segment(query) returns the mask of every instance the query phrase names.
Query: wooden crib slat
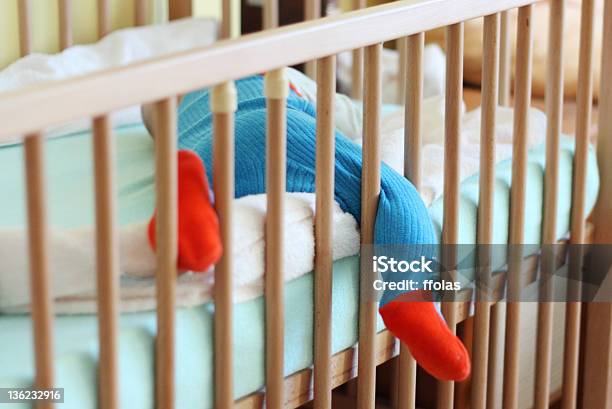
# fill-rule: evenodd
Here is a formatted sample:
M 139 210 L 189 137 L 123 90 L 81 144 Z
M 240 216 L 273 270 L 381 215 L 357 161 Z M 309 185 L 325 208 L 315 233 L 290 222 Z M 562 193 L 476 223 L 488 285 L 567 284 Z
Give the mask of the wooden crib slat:
M 175 295 L 177 271 L 176 267 L 177 255 L 177 165 L 176 136 L 177 125 L 176 112 L 176 98 L 168 98 L 155 103 L 154 108 L 156 172 L 156 190 L 157 220 L 156 230 L 157 246 L 157 271 L 156 275 L 157 303 L 156 377 L 156 391 L 157 407 L 170 408 L 174 407 L 175 396 L 174 374 L 175 370 Z
M 213 151 L 213 182 L 215 202 L 215 206 L 219 220 L 220 232 L 223 249 L 223 255 L 215 267 L 215 283 L 214 290 L 215 312 L 214 318 L 215 340 L 215 407 L 226 409 L 233 407 L 233 308 L 232 293 L 233 285 L 232 276 L 233 272 L 232 205 L 234 197 L 234 113 L 236 109 L 236 89 L 233 82 L 228 82 L 217 86 L 212 90 L 210 104 L 213 115 L 214 138 Z
M 534 409 L 545 409 L 549 408 L 551 365 L 551 358 L 553 322 L 553 303 L 548 301 L 552 292 L 552 279 L 556 266 L 555 257 L 552 246 L 556 241 L 556 231 L 558 180 L 559 142 L 562 120 L 563 79 L 562 66 L 564 0 L 554 0 L 550 4 L 547 86 L 546 93 L 547 135 L 544 206 L 545 210 L 543 223 L 542 242 L 546 247 L 542 255 L 540 276 L 541 284 L 540 295 L 541 301 L 538 305 L 536 364 L 534 396 Z
M 518 13 L 514 111 L 511 202 L 511 208 L 509 240 L 511 247 L 509 252 L 508 303 L 507 302 L 503 403 L 504 409 L 517 409 L 518 403 L 519 360 L 520 303 L 518 299 L 520 292 L 520 271 L 521 263 L 520 246 L 523 242 L 525 217 L 524 218 L 527 152 L 528 115 L 531 93 L 532 21 L 531 23 L 532 5 L 528 5 L 520 8 Z
M 511 44 L 510 23 L 510 11 L 504 11 L 500 13 L 500 38 L 499 87 L 499 104 L 503 106 L 508 106 L 510 102 L 511 90 L 511 68 L 512 58 L 510 44 Z
M 72 20 L 71 16 L 72 8 L 72 0 L 59 0 L 58 6 L 59 16 L 59 39 L 60 49 L 63 50 L 71 46 L 72 44 Z
M 364 99 L 363 98 L 364 53 L 363 48 L 357 48 L 352 51 L 352 73 L 351 77 L 352 81 L 351 86 L 351 98 L 358 100 Z M 366 8 L 366 0 L 352 0 L 352 9 L 355 10 Z
M 284 294 L 284 265 L 283 261 L 284 249 L 284 196 L 286 189 L 286 100 L 288 89 L 288 81 L 284 68 L 266 73 L 265 78 L 265 89 L 267 100 L 267 112 L 266 177 L 267 199 L 266 236 L 266 263 L 265 286 L 266 308 L 266 406 L 274 409 L 283 407 L 284 403 Z
M 591 119 L 593 74 L 593 44 L 594 4 L 593 0 L 583 0 L 581 8 L 581 24 L 576 119 L 576 147 L 574 157 L 571 224 L 570 229 L 570 244 L 579 245 L 585 243 L 585 194 L 587 178 L 589 131 Z M 581 317 L 582 307 L 581 303 L 577 301 L 579 288 L 573 288 L 568 293 L 569 300 L 566 304 L 565 343 L 563 367 L 563 380 L 562 409 L 574 409 L 577 405 L 577 396 Z M 570 252 L 570 271 L 575 271 L 582 267 L 582 251 Z
M 405 102 L 404 151 L 404 175 L 420 192 L 421 186 L 421 158 L 422 136 L 421 106 L 423 94 L 423 63 L 424 33 L 419 33 L 403 39 L 404 54 L 400 53 L 400 58 L 404 60 L 404 75 L 399 77 L 403 79 Z M 400 347 L 398 378 L 398 409 L 414 409 L 416 394 L 416 362 L 407 347 L 401 342 Z
M 419 33 L 406 38 L 406 53 L 405 57 L 409 63 L 404 82 L 405 90 L 405 116 L 404 139 L 404 175 L 420 192 L 421 186 L 421 172 L 422 123 L 421 112 L 421 107 L 423 95 L 423 63 L 424 33 Z
M 134 0 L 134 20 L 135 26 L 143 26 L 147 24 L 148 16 L 147 18 L 148 12 L 148 0 Z
M 31 0 L 19 0 L 18 5 L 19 29 L 19 34 L 20 56 L 22 57 L 28 55 L 31 51 Z
M 98 38 L 102 38 L 111 31 L 110 24 L 110 9 L 109 0 L 97 0 L 97 14 L 98 34 Z
M 192 17 L 193 13 L 193 0 L 168 0 L 168 14 L 169 20 L 173 20 L 188 17 Z
M 444 187 L 442 244 L 446 246 L 458 244 L 459 208 L 459 149 L 460 145 L 463 68 L 463 23 L 457 23 L 446 27 L 446 48 L 447 52 L 446 69 L 445 125 L 444 178 Z M 454 382 L 440 382 L 438 390 L 438 409 L 452 409 L 454 400 Z M 452 332 L 456 332 L 457 316 L 457 303 L 451 301 L 442 303 L 442 311 L 448 325 Z M 443 261 L 444 265 L 454 265 L 456 261 L 453 252 L 442 251 L 451 257 Z
M 263 29 L 269 29 L 278 27 L 279 22 L 278 21 L 278 0 L 264 0 L 263 15 Z
M 33 326 L 33 340 L 35 356 L 35 384 L 37 388 L 54 388 L 53 352 L 54 348 L 53 323 L 53 305 L 51 295 L 51 285 L 48 256 L 48 228 L 46 212 L 46 191 L 43 137 L 42 133 L 35 133 L 26 136 L 24 142 L 24 153 L 27 196 L 28 236 L 31 291 L 31 310 Z M 52 408 L 53 404 L 48 404 L 45 408 Z
M 220 38 L 223 39 L 231 38 L 232 34 L 232 0 L 222 0 L 222 17 L 220 34 Z
M 374 244 L 374 226 L 380 192 L 380 167 L 381 163 L 380 140 L 380 115 L 382 96 L 381 58 L 382 52 L 382 44 L 378 43 L 365 48 L 364 58 L 365 66 L 364 92 L 362 169 L 361 200 L 361 245 Z M 373 409 L 375 405 L 376 374 L 375 351 L 377 308 L 377 303 L 362 294 L 360 297 L 359 324 L 358 382 L 357 399 L 357 408 L 362 409 Z M 362 262 L 362 268 L 369 268 L 369 263 Z
M 495 131 L 496 109 L 498 102 L 499 42 L 500 17 L 498 13 L 484 17 L 483 36 L 482 91 L 480 166 L 478 218 L 478 230 L 477 234 L 479 258 L 483 266 L 489 266 L 490 260 L 490 246 L 493 240 L 495 165 Z M 482 267 L 476 284 L 478 289 L 476 296 L 473 343 L 471 398 L 471 407 L 475 409 L 485 409 L 486 405 L 490 311 L 490 301 L 487 295 L 491 270 L 487 267 Z
M 407 47 L 408 37 L 401 37 L 396 40 L 396 45 L 398 56 L 398 84 L 397 103 L 401 104 L 405 102 L 405 97 L 406 87 L 405 83 L 406 79 L 407 57 Z
M 321 4 L 320 0 L 305 0 L 304 5 L 305 9 L 304 10 L 305 21 L 311 20 L 315 20 L 321 17 Z M 316 60 L 306 61 L 305 68 L 305 72 L 311 79 L 316 80 L 316 75 L 317 71 L 316 66 Z
M 504 320 L 504 311 L 502 303 L 498 302 L 492 305 L 490 311 L 489 336 L 489 347 L 487 371 L 486 406 L 487 409 L 493 409 L 498 407 L 497 400 L 501 386 L 501 377 L 498 376 L 498 369 L 502 364 L 503 360 L 502 339 L 504 338 L 502 321 Z
M 331 408 L 331 359 L 332 351 L 331 347 L 333 248 L 333 218 L 334 184 L 335 143 L 334 120 L 335 73 L 335 56 L 328 56 L 317 61 L 317 118 L 316 175 L 315 250 L 315 274 L 314 278 L 315 294 L 315 317 L 314 408 L 319 409 Z
M 100 408 L 119 408 L 118 371 L 118 323 L 119 277 L 118 242 L 116 227 L 116 201 L 114 195 L 114 145 L 112 137 L 110 119 L 108 114 L 94 119 L 93 124 L 93 145 L 96 212 L 96 254 L 98 305 L 98 319 L 100 351 L 99 356 L 99 368 Z

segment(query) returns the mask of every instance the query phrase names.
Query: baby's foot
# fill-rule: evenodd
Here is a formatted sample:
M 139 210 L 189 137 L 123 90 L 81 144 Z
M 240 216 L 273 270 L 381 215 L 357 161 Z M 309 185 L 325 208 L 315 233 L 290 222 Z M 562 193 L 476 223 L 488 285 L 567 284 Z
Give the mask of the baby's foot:
M 177 266 L 178 270 L 187 270 L 202 272 L 207 270 L 218 261 L 222 253 L 222 249 L 217 216 L 210 200 L 210 192 L 203 163 L 195 153 L 187 150 L 180 150 L 178 154 L 178 245 Z M 149 223 L 148 232 L 150 245 L 155 251 L 156 245 L 156 212 Z

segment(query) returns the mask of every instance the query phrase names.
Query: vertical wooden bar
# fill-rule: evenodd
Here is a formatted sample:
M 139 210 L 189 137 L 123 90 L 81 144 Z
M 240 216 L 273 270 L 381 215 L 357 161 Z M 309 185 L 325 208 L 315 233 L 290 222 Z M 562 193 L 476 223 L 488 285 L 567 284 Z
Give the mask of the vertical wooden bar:
M 156 165 L 156 193 L 157 215 L 156 235 L 157 241 L 157 272 L 156 276 L 157 300 L 156 378 L 156 389 L 157 407 L 173 408 L 175 401 L 175 386 L 174 382 L 175 364 L 175 302 L 177 247 L 177 165 L 176 136 L 177 125 L 176 112 L 176 98 L 168 98 L 155 103 L 154 107 L 155 117 L 154 125 Z
M 134 20 L 135 26 L 143 26 L 147 24 L 148 0 L 134 0 Z
M 263 15 L 263 26 L 264 30 L 278 27 L 279 22 L 278 19 L 278 0 L 264 0 Z
M 331 344 L 333 251 L 333 214 L 334 192 L 335 139 L 334 120 L 335 72 L 335 56 L 330 56 L 318 60 L 316 65 L 317 69 L 317 114 L 316 179 L 315 248 L 315 322 L 314 405 L 316 409 L 330 409 L 332 388 L 331 379 L 331 362 L 332 348 Z
M 405 101 L 406 95 L 405 97 L 406 85 L 407 65 L 412 63 L 411 59 L 407 59 L 407 53 L 408 41 L 409 41 L 407 37 L 403 37 L 396 40 L 396 46 L 398 54 L 398 86 L 397 103 L 401 104 Z
M 605 73 L 601 77 L 599 100 L 599 112 L 603 114 L 598 117 L 598 140 L 597 151 L 598 165 L 601 181 L 607 181 L 612 180 L 612 162 L 609 157 L 612 152 L 612 105 L 612 79 L 606 74 L 612 72 L 612 0 L 605 0 L 603 21 L 604 21 L 602 49 L 601 73 Z M 597 202 L 594 213 L 595 239 L 596 243 L 612 243 L 612 208 L 612 183 L 601 183 Z
M 110 11 L 109 0 L 97 0 L 97 14 L 98 20 L 97 18 L 98 30 L 98 38 L 102 38 L 111 31 L 110 22 Z
M 512 60 L 510 44 L 511 43 L 510 24 L 510 11 L 501 12 L 500 21 L 500 40 L 499 89 L 499 103 L 504 106 L 508 106 L 510 102 L 511 90 L 511 64 Z
M 219 219 L 220 231 L 223 248 L 223 255 L 215 267 L 215 285 L 214 289 L 215 311 L 214 317 L 215 321 L 215 407 L 226 409 L 233 407 L 233 331 L 232 273 L 233 275 L 232 205 L 234 197 L 234 113 L 237 107 L 236 88 L 232 81 L 213 87 L 210 104 L 213 115 L 214 138 L 213 153 L 213 179 L 215 206 Z
M 71 46 L 72 44 L 72 21 L 71 17 L 72 5 L 72 0 L 59 0 L 58 6 L 59 12 L 59 39 L 60 49 L 63 50 Z
M 550 389 L 553 312 L 554 305 L 550 300 L 552 292 L 552 279 L 556 266 L 556 259 L 554 251 L 554 246 L 556 242 L 556 231 L 558 184 L 559 141 L 562 121 L 563 83 L 562 65 L 564 0 L 553 0 L 550 4 L 548 58 L 548 66 L 546 90 L 547 134 L 545 177 L 544 208 L 545 208 L 543 225 L 542 242 L 545 247 L 542 253 L 540 279 L 540 296 L 541 300 L 538 304 L 537 340 L 536 357 L 536 366 L 534 396 L 534 409 L 548 409 L 550 402 Z
M 315 20 L 321 17 L 321 0 L 304 0 L 304 5 L 305 9 L 304 12 L 305 20 Z M 317 72 L 316 65 L 316 60 L 312 60 L 305 63 L 305 74 L 315 81 Z
M 586 316 L 584 373 L 582 401 L 584 408 L 597 408 L 608 409 L 612 408 L 612 303 L 606 302 L 586 304 Z M 610 158 L 612 154 L 612 81 L 609 75 L 603 74 L 601 78 L 599 100 L 599 115 L 597 153 L 597 157 L 601 183 L 593 219 L 595 230 L 595 243 L 601 244 L 612 243 L 612 183 L 612 162 Z M 604 5 L 601 73 L 612 73 L 612 0 L 606 0 Z
M 266 73 L 265 78 L 265 92 L 267 99 L 268 118 L 267 123 L 266 181 L 267 193 L 266 242 L 266 265 L 265 286 L 266 308 L 266 407 L 274 409 L 284 407 L 284 286 L 284 267 L 283 263 L 284 245 L 284 201 L 286 177 L 286 99 L 288 95 L 288 81 L 285 70 L 282 68 Z
M 31 51 L 31 0 L 19 0 L 18 3 L 19 31 L 20 56 L 22 57 L 28 55 Z
M 508 269 L 508 298 L 506 320 L 506 330 L 504 372 L 503 409 L 517 409 L 518 403 L 519 359 L 520 303 L 518 299 L 520 295 L 520 277 L 522 253 L 520 249 L 523 242 L 525 217 L 524 218 L 527 152 L 528 113 L 531 94 L 532 20 L 532 4 L 519 8 L 517 27 L 517 39 L 514 111 L 511 201 L 511 208 L 509 241 L 510 245 Z
M 499 302 L 492 304 L 490 311 L 489 338 L 489 349 L 487 371 L 486 400 L 486 409 L 498 409 L 497 400 L 501 386 L 501 380 L 497 375 L 498 368 L 502 365 L 503 357 L 502 345 L 503 337 L 503 327 L 502 322 L 504 319 L 504 314 L 503 305 Z
M 48 229 L 46 213 L 46 199 L 44 149 L 43 145 L 44 141 L 41 133 L 35 133 L 26 136 L 24 141 L 25 167 L 27 200 L 28 240 L 29 249 L 31 312 L 32 316 L 35 359 L 35 387 L 40 388 L 54 388 L 53 352 L 54 348 L 53 325 L 53 305 L 51 295 L 51 287 L 48 257 Z M 41 408 L 52 408 L 53 404 L 41 404 Z
M 444 188 L 442 245 L 446 246 L 458 244 L 459 208 L 459 158 L 461 112 L 463 84 L 463 23 L 457 23 L 446 27 L 446 48 L 447 52 L 446 67 L 445 127 L 444 176 Z M 440 381 L 438 389 L 438 400 L 437 405 L 438 409 L 452 409 L 454 400 L 454 381 Z M 442 311 L 448 325 L 452 332 L 456 332 L 457 317 L 456 302 L 442 302 Z M 445 265 L 453 265 L 457 261 L 453 259 L 444 261 Z
M 354 99 L 361 100 L 363 97 L 363 90 L 362 86 L 364 79 L 363 80 L 364 60 L 364 52 L 363 48 L 359 48 L 352 51 L 352 74 L 351 78 L 352 80 L 351 97 Z M 352 0 L 353 10 L 361 9 L 366 7 L 366 0 Z
M 169 0 L 169 19 L 173 20 L 192 16 L 193 12 L 192 10 L 193 6 L 192 4 L 193 0 Z
M 490 266 L 491 246 L 493 241 L 495 170 L 495 117 L 498 100 L 499 46 L 499 14 L 484 16 L 483 41 L 481 129 L 479 194 L 477 239 L 480 246 L 478 250 L 481 266 L 477 283 L 477 298 L 475 304 L 475 313 L 472 358 L 471 405 L 472 409 L 485 409 L 486 405 L 489 335 L 490 305 L 488 295 L 491 271 Z
M 382 44 L 378 43 L 365 48 L 365 64 L 363 126 L 362 174 L 361 195 L 361 245 L 370 245 L 374 243 L 374 227 L 380 192 L 380 166 L 381 162 L 380 141 L 380 115 L 382 96 L 381 62 Z M 359 325 L 358 380 L 357 403 L 358 409 L 373 409 L 375 405 L 376 373 L 375 353 L 376 343 L 376 337 L 377 303 L 362 294 L 360 298 Z M 369 268 L 369 263 L 362 262 L 362 268 Z
M 581 12 L 581 25 L 576 116 L 576 135 L 575 139 L 576 147 L 574 157 L 572 210 L 570 232 L 570 243 L 579 246 L 583 244 L 585 239 L 585 192 L 587 180 L 587 174 L 589 131 L 591 120 L 592 91 L 593 81 L 592 75 L 593 51 L 594 0 L 583 0 Z M 580 332 L 582 305 L 577 299 L 577 289 L 572 293 L 568 293 L 569 300 L 566 304 L 566 316 L 563 382 L 562 409 L 575 409 L 577 405 L 577 395 L 580 342 Z M 578 269 L 582 269 L 582 248 L 570 253 L 571 262 L 570 267 L 574 272 Z
M 422 136 L 421 105 L 423 94 L 423 62 L 424 34 L 423 32 L 404 38 L 404 54 L 399 57 L 406 59 L 411 64 L 404 63 L 404 69 L 409 66 L 409 69 L 405 71 L 403 83 L 405 88 L 405 116 L 404 139 L 404 176 L 414 185 L 417 190 L 421 190 L 421 158 Z M 400 349 L 398 375 L 398 409 L 414 409 L 416 394 L 416 362 L 407 347 L 401 342 Z
M 114 196 L 114 144 L 112 138 L 110 118 L 108 114 L 94 119 L 93 124 L 93 145 L 96 212 L 96 256 L 97 276 L 99 341 L 100 347 L 99 368 L 100 408 L 119 408 L 118 371 L 118 323 L 119 277 L 118 242 L 116 228 L 116 202 Z
M 232 0 L 222 0 L 222 16 L 220 38 L 225 39 L 231 38 L 232 34 Z

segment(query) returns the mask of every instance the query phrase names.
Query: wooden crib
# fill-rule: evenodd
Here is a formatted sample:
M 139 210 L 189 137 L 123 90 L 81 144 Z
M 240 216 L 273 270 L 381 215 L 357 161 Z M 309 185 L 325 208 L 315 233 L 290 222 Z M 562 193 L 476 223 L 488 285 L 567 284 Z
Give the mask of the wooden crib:
M 234 402 L 232 379 L 232 259 L 225 256 L 215 268 L 215 408 L 296 407 L 313 400 L 316 408 L 331 408 L 332 389 L 357 376 L 357 408 L 375 408 L 377 365 L 399 355 L 397 408 L 415 408 L 416 365 L 409 352 L 387 331 L 376 333 L 377 303 L 361 301 L 358 346 L 331 356 L 332 207 L 334 198 L 334 130 L 335 54 L 354 49 L 353 95 L 364 100 L 364 125 L 361 239 L 363 244 L 371 243 L 380 186 L 381 53 L 383 42 L 399 39 L 402 74 L 405 80 L 406 177 L 419 189 L 421 177 L 421 114 L 424 31 L 446 26 L 446 67 L 444 212 L 443 243 L 453 244 L 458 242 L 459 155 L 462 90 L 463 21 L 484 16 L 480 180 L 478 219 L 478 243 L 492 243 L 495 106 L 510 102 L 509 9 L 519 8 L 514 93 L 514 145 L 512 179 L 510 244 L 520 244 L 524 225 L 528 111 L 531 95 L 532 11 L 533 0 L 404 0 L 365 9 L 363 1 L 356 1 L 357 10 L 337 16 L 315 19 L 320 12 L 315 1 L 307 1 L 307 16 L 313 20 L 277 29 L 278 6 L 274 0 L 264 1 L 264 32 L 220 41 L 213 46 L 0 96 L 0 141 L 3 136 L 24 135 L 36 375 L 36 388 L 55 388 L 53 368 L 53 304 L 49 292 L 48 246 L 44 170 L 45 137 L 41 131 L 47 126 L 79 118 L 93 119 L 100 354 L 99 383 L 100 408 L 114 408 L 119 406 L 118 317 L 118 246 L 113 174 L 113 140 L 108 114 L 129 105 L 154 102 L 155 116 L 158 228 L 156 399 L 158 408 L 175 407 L 175 294 L 177 237 L 176 96 L 204 87 L 214 87 L 210 103 L 215 116 L 214 187 L 225 254 L 231 254 L 232 201 L 234 197 L 233 142 L 233 113 L 236 107 L 234 80 L 264 71 L 268 106 L 266 265 L 265 288 L 266 312 L 266 389 Z M 285 103 L 287 83 L 280 68 L 306 61 L 317 82 L 317 136 L 315 312 L 315 366 L 285 378 L 283 374 L 283 194 L 285 190 Z M 612 55 L 612 0 L 606 0 L 597 149 L 601 185 L 597 206 L 588 225 L 584 221 L 587 146 L 592 104 L 591 89 L 593 57 L 593 0 L 583 0 L 576 124 L 576 146 L 570 243 L 612 243 L 612 106 Z M 562 408 L 612 409 L 612 304 L 567 302 Z M 520 303 L 508 301 L 505 332 L 500 326 L 502 311 L 496 302 L 474 301 L 470 408 L 494 408 L 490 398 L 503 386 L 503 408 L 518 408 Z M 552 0 L 546 106 L 548 120 L 543 243 L 555 243 L 558 151 L 562 117 L 562 41 L 564 0 Z M 549 408 L 553 302 L 540 302 L 538 316 L 535 408 Z M 451 330 L 469 316 L 470 302 L 444 302 L 442 308 Z M 30 53 L 29 0 L 19 0 L 21 55 Z M 59 0 L 61 48 L 71 46 L 70 0 Z M 454 383 L 439 383 L 436 406 L 440 409 L 454 408 Z M 98 29 L 100 37 L 109 32 L 109 2 L 98 0 Z M 169 0 L 171 18 L 191 15 L 190 1 Z M 230 1 L 224 1 L 221 36 L 230 37 Z M 510 264 L 509 286 L 515 290 L 521 279 L 521 264 Z M 137 25 L 145 24 L 145 0 L 136 0 L 134 18 Z M 545 272 L 557 267 L 556 261 L 542 258 L 541 270 Z M 504 363 L 497 360 L 500 337 L 505 337 Z M 503 385 L 492 369 L 504 366 Z M 536 280 L 537 268 L 530 269 Z

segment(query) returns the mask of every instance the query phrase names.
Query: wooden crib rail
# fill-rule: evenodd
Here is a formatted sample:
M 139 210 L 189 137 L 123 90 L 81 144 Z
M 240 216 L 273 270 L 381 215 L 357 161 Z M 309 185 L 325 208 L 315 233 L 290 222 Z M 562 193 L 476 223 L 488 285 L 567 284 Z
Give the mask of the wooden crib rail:
M 332 214 L 334 195 L 334 119 L 335 53 L 353 50 L 353 95 L 364 97 L 361 244 L 372 244 L 379 195 L 381 157 L 380 130 L 382 82 L 381 54 L 383 41 L 400 38 L 405 109 L 405 176 L 420 188 L 421 166 L 424 30 L 447 26 L 443 244 L 456 244 L 459 238 L 461 115 L 463 68 L 463 21 L 484 16 L 480 184 L 477 239 L 480 244 L 492 243 L 496 105 L 510 103 L 509 9 L 518 8 L 514 106 L 510 242 L 518 245 L 524 241 L 527 165 L 527 140 L 531 86 L 533 0 L 405 0 L 366 9 L 362 0 L 354 1 L 355 12 L 278 28 L 278 2 L 264 1 L 265 31 L 232 40 L 228 20 L 224 20 L 221 32 L 226 39 L 212 46 L 0 96 L 0 138 L 23 133 L 27 165 L 28 210 L 37 387 L 54 387 L 52 359 L 53 338 L 47 250 L 43 161 L 44 134 L 40 131 L 49 125 L 83 117 L 94 117 L 97 265 L 99 301 L 101 407 L 112 408 L 119 406 L 118 341 L 118 253 L 113 176 L 113 148 L 109 112 L 131 105 L 154 101 L 154 132 L 156 149 L 157 266 L 156 406 L 171 409 L 175 404 L 175 302 L 177 239 L 176 95 L 212 85 L 211 102 L 214 130 L 213 181 L 224 254 L 215 271 L 215 407 L 262 406 L 261 392 L 234 402 L 232 331 L 232 203 L 234 196 L 234 119 L 236 91 L 232 80 L 265 71 L 264 88 L 267 101 L 266 177 L 267 197 L 265 266 L 266 340 L 266 407 L 277 409 L 310 400 L 310 376 L 314 374 L 314 404 L 317 409 L 331 408 L 332 388 L 358 374 L 357 408 L 372 409 L 376 406 L 376 365 L 399 352 L 398 405 L 401 409 L 415 409 L 416 365 L 407 348 L 399 345 L 388 332 L 376 333 L 376 302 L 361 299 L 359 315 L 359 354 L 353 348 L 332 356 L 331 340 L 332 248 Z M 316 62 L 317 91 L 315 269 L 315 367 L 284 378 L 284 195 L 286 188 L 286 100 L 289 90 L 284 66 L 306 61 Z M 510 258 L 508 274 L 495 278 L 501 298 L 506 280 L 509 293 L 504 332 L 499 307 L 478 292 L 475 307 L 471 404 L 475 409 L 491 408 L 501 384 L 494 370 L 503 364 L 503 409 L 519 409 L 520 304 L 516 299 L 525 284 L 525 260 Z M 556 204 L 562 104 L 562 45 L 564 0 L 552 0 L 546 109 L 548 113 L 543 243 L 556 242 Z M 588 138 L 591 105 L 593 0 L 583 0 L 576 141 L 572 206 L 571 243 L 585 242 L 584 217 Z M 602 78 L 602 122 L 599 150 L 602 189 L 596 213 L 596 234 L 608 238 L 606 214 L 612 195 L 609 185 L 612 123 L 606 113 L 612 106 L 612 79 Z M 549 407 L 553 303 L 539 303 L 534 408 L 543 409 Z M 576 408 L 578 377 L 581 303 L 567 303 L 563 409 Z M 587 352 L 585 365 L 594 366 L 584 379 L 592 380 L 597 373 L 605 379 L 584 386 L 586 407 L 600 407 L 606 400 L 602 393 L 588 394 L 595 384 L 608 389 L 612 383 L 602 364 Z M 612 356 L 609 349 L 612 333 L 608 306 L 602 315 L 587 324 L 587 344 L 606 345 L 605 357 Z M 451 331 L 468 315 L 469 303 L 443 302 L 442 309 Z M 70 0 L 59 0 L 61 47 L 71 45 Z M 452 409 L 457 405 L 454 382 L 439 383 L 437 408 Z M 30 51 L 29 0 L 19 1 L 23 55 Z M 542 257 L 539 274 L 534 263 L 528 265 L 530 279 L 550 275 L 558 266 L 558 259 Z M 98 0 L 98 27 L 100 37 L 109 31 L 109 0 Z M 143 24 L 146 0 L 135 0 L 135 21 Z M 612 18 L 605 21 L 604 47 L 612 42 Z M 598 339 L 593 340 L 593 325 L 605 319 Z M 503 336 L 506 342 L 502 364 L 496 354 Z M 288 392 L 287 383 L 299 383 L 301 394 Z M 604 49 L 603 67 L 610 68 L 612 55 Z M 612 16 L 612 0 L 606 0 L 606 17 Z M 230 13 L 229 2 L 224 2 L 225 17 Z M 318 12 L 309 4 L 311 18 Z
M 70 120 L 96 116 L 132 105 L 159 100 L 170 95 L 179 95 L 196 89 L 330 55 L 346 50 L 358 48 L 429 30 L 531 3 L 538 0 L 502 0 L 494 2 L 483 0 L 403 0 L 396 2 L 252 34 L 236 39 L 221 41 L 212 46 L 100 72 L 83 77 L 40 86 L 33 89 L 6 93 L 0 97 L 0 116 L 3 125 L 0 131 L 0 142 L 6 137 L 25 133 Z M 173 81 L 158 81 L 172 76 Z

